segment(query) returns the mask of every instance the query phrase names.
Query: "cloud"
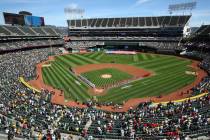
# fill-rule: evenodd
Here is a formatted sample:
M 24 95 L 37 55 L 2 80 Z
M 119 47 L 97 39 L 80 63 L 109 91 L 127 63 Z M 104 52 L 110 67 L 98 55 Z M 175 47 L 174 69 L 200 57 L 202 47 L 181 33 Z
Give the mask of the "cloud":
M 137 0 L 135 4 L 136 6 L 141 5 L 145 3 L 147 3 L 151 1 L 152 0 Z

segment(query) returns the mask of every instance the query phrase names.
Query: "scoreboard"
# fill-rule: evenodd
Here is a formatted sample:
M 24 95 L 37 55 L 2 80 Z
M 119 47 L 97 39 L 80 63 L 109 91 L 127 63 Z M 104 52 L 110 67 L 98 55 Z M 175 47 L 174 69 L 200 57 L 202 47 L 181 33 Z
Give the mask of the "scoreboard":
M 44 18 L 45 17 L 41 17 L 29 15 L 16 14 L 12 13 L 8 13 L 4 12 L 3 14 L 5 22 L 5 24 L 18 25 L 22 25 L 23 27 L 23 25 L 35 27 L 43 26 L 45 25 Z
M 4 11 L 3 16 L 4 14 L 5 24 L 20 25 L 25 25 L 24 16 L 24 15 L 9 13 L 5 13 Z
M 29 15 L 25 15 L 27 16 L 24 16 L 25 25 L 30 26 L 36 26 L 34 27 L 40 26 L 44 26 L 45 25 L 44 20 L 44 18 L 42 17 L 33 16 Z

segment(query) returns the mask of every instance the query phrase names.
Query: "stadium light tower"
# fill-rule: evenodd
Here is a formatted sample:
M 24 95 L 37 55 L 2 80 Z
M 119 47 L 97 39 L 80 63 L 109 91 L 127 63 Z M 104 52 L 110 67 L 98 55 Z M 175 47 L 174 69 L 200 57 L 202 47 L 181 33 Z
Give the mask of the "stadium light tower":
M 84 9 L 78 8 L 74 8 L 68 7 L 64 9 L 64 11 L 67 16 L 68 20 L 74 19 L 78 19 L 79 17 L 79 19 L 83 18 L 85 11 Z
M 196 8 L 197 2 L 195 1 L 186 3 L 175 4 L 169 5 L 168 10 L 171 15 L 173 12 L 177 12 L 181 11 L 185 12 L 183 11 L 190 11 L 190 14 L 192 10 Z
M 80 20 L 81 25 L 82 25 L 82 21 L 85 11 L 85 10 L 80 8 L 74 7 L 68 7 L 64 9 L 65 15 L 66 13 L 68 27 L 70 27 L 71 24 L 72 26 L 71 22 L 73 19 L 77 19 Z M 74 26 L 76 26 L 76 23 L 74 23 Z

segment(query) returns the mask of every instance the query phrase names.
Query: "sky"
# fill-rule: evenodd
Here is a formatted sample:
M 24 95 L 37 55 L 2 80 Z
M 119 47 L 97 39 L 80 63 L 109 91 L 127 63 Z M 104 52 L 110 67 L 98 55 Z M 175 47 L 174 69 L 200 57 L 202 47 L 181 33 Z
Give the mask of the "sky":
M 83 18 L 94 18 L 105 17 L 103 18 L 112 17 L 120 17 L 143 16 L 163 16 L 170 15 L 168 11 L 168 5 L 196 1 L 197 3 L 196 9 L 191 12 L 187 12 L 173 13 L 175 15 L 192 14 L 190 21 L 190 27 L 198 27 L 204 24 L 210 24 L 210 0 L 0 0 L 0 24 L 4 24 L 3 13 L 4 12 L 18 13 L 20 11 L 27 11 L 31 12 L 35 16 L 41 16 L 45 18 L 45 24 L 48 25 L 62 26 L 64 27 L 68 26 L 66 20 L 70 18 L 70 15 L 65 13 L 64 10 L 66 8 L 75 8 L 84 9 L 85 11 Z

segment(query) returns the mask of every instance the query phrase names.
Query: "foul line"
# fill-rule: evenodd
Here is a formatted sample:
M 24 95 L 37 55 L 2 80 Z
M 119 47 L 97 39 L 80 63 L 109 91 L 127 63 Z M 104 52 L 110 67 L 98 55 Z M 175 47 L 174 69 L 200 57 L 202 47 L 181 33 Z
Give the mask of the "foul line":
M 41 91 L 33 87 L 26 82 L 23 77 L 19 77 L 19 81 L 27 87 L 32 90 L 40 93 Z

